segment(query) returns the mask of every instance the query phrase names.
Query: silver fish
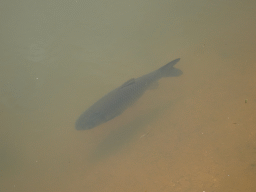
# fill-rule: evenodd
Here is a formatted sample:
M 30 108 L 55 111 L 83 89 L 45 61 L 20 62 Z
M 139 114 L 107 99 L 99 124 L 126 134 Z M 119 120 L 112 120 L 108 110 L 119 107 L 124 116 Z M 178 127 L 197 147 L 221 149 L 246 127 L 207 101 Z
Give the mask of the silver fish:
M 85 111 L 77 120 L 75 126 L 77 130 L 84 130 L 91 129 L 112 119 L 118 116 L 123 113 L 126 109 L 137 101 L 144 93 L 147 90 L 153 85 L 157 83 L 157 81 L 163 77 L 167 77 L 178 76 L 182 75 L 182 71 L 178 69 L 173 67 L 180 59 L 180 58 L 174 60 L 162 67 L 148 74 L 142 76 L 138 78 L 133 78 L 129 80 L 119 87 L 113 90 L 104 96 Z

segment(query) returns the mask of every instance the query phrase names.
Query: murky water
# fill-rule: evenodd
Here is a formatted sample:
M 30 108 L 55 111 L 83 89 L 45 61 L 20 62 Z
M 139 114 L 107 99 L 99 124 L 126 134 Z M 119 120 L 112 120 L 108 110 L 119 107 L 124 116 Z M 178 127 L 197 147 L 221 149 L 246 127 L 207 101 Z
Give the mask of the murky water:
M 1 1 L 0 74 L 0 191 L 6 192 L 49 191 L 68 192 L 93 191 L 140 191 L 144 192 L 165 191 L 206 191 L 256 191 L 256 136 L 255 123 L 256 95 L 255 86 L 256 62 L 255 13 L 256 3 L 252 1 L 139 1 L 116 2 L 112 1 L 101 1 L 86 3 L 79 1 L 72 1 L 68 3 L 53 1 L 49 2 L 21 1 L 14 3 Z M 76 120 L 82 112 L 105 94 L 133 77 L 138 77 L 154 70 L 178 57 L 182 60 L 175 66 L 183 71 L 183 75 L 176 78 L 167 78 L 160 80 L 158 88 L 147 92 L 139 101 L 120 116 L 91 130 L 76 131 L 74 125 Z

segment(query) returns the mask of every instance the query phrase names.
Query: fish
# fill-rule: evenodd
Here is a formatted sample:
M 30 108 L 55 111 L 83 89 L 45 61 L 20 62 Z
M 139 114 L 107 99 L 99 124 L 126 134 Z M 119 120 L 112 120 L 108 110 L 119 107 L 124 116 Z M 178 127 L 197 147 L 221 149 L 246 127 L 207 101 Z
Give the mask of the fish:
M 104 96 L 95 103 L 84 112 L 80 116 L 76 121 L 75 126 L 76 130 L 86 130 L 91 129 L 109 121 L 122 114 L 125 110 L 131 106 L 149 89 L 157 84 L 159 79 L 166 77 L 176 77 L 182 75 L 183 73 L 181 70 L 174 67 L 175 64 L 181 60 L 179 58 L 172 61 L 160 68 L 152 72 L 137 78 L 133 78 L 129 80 L 123 84 L 119 87 L 113 90 Z

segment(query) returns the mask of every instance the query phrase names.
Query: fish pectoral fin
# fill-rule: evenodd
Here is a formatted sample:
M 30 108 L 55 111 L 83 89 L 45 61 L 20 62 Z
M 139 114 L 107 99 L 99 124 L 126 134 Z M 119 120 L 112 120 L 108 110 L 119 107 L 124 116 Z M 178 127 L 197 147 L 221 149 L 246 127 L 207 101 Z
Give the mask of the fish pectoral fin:
M 156 81 L 154 82 L 147 88 L 152 90 L 153 89 L 157 89 L 159 85 L 160 84 Z
M 135 83 L 135 78 L 133 78 L 129 80 L 119 87 L 121 88 L 129 86 Z

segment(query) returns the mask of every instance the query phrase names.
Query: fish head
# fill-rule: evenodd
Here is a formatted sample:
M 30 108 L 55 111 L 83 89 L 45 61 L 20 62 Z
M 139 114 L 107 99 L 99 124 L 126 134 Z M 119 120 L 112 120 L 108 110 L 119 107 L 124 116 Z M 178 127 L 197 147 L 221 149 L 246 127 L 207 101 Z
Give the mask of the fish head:
M 78 119 L 76 122 L 76 129 L 79 130 L 84 130 L 91 129 L 107 121 L 105 119 L 102 114 L 103 113 L 97 112 L 85 111 Z

